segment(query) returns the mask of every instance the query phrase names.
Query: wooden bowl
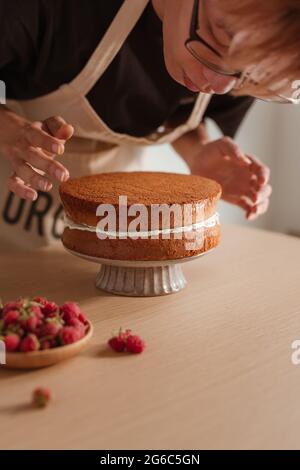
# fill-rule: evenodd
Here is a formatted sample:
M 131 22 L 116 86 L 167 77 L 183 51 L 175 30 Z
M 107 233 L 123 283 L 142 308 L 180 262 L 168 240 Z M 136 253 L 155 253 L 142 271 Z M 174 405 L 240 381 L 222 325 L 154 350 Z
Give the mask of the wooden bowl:
M 36 369 L 50 366 L 71 358 L 78 354 L 86 348 L 92 337 L 94 330 L 92 324 L 88 321 L 88 327 L 85 337 L 75 343 L 68 345 L 42 351 L 38 351 L 25 353 L 20 352 L 10 353 L 6 353 L 6 367 L 13 369 Z

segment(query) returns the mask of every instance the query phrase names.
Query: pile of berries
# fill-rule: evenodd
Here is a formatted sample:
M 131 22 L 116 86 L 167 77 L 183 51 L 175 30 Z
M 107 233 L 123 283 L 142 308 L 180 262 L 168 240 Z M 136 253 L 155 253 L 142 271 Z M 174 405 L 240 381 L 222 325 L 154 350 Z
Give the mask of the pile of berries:
M 108 342 L 108 345 L 115 351 L 120 353 L 123 352 L 129 352 L 135 354 L 139 354 L 143 352 L 145 348 L 145 342 L 137 335 L 133 335 L 131 330 L 124 330 L 120 329 L 118 335 L 113 336 Z
M 0 339 L 5 342 L 7 352 L 31 352 L 41 350 L 45 350 L 62 346 L 77 342 L 85 336 L 88 326 L 88 322 L 85 315 L 77 304 L 72 302 L 66 302 L 60 307 L 55 303 L 48 300 L 42 297 L 36 297 L 33 299 L 19 299 L 13 302 L 9 302 L 0 306 Z

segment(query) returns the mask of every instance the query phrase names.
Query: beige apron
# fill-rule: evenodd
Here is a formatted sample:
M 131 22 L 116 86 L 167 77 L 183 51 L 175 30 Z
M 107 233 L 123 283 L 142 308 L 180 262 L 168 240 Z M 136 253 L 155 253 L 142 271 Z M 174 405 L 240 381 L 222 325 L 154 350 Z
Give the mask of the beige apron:
M 187 122 L 174 129 L 161 126 L 158 131 L 146 137 L 139 138 L 112 131 L 95 112 L 86 97 L 114 59 L 141 16 L 149 0 L 125 0 L 123 4 L 103 38 L 84 68 L 72 82 L 63 85 L 55 91 L 45 96 L 33 100 L 21 101 L 9 101 L 7 105 L 17 113 L 33 121 L 41 121 L 58 114 L 75 127 L 75 136 L 67 143 L 65 156 L 58 158 L 69 170 L 72 177 L 100 172 L 123 171 L 141 171 L 141 150 L 144 146 L 172 142 L 182 135 L 198 126 L 210 100 L 210 95 L 200 93 L 197 99 L 193 110 Z M 1 159 L 0 192 L 0 238 L 27 249 L 49 244 L 59 239 L 63 229 L 63 212 L 56 184 L 50 193 L 40 193 L 37 201 L 31 202 L 21 200 L 6 190 L 6 182 L 11 172 L 11 168 L 6 160 Z

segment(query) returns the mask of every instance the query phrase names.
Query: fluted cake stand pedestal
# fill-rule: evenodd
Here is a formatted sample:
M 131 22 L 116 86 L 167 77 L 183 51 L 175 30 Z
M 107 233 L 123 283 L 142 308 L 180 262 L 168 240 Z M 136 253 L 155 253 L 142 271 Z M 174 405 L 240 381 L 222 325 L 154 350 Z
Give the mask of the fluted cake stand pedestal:
M 74 255 L 94 263 L 101 264 L 101 268 L 96 278 L 96 287 L 104 291 L 117 295 L 139 297 L 161 296 L 175 293 L 180 291 L 186 287 L 187 283 L 182 270 L 181 264 L 194 260 L 210 252 L 203 253 L 196 256 L 173 260 L 151 261 L 136 261 L 114 260 L 93 257 L 86 255 L 67 249 L 67 251 Z

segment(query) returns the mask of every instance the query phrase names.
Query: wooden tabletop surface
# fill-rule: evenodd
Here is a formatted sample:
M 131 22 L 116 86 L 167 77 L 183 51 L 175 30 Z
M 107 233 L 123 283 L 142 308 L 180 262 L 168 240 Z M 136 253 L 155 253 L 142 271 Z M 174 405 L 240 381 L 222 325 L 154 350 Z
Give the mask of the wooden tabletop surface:
M 219 249 L 205 257 L 183 266 L 189 285 L 179 294 L 157 298 L 126 298 L 113 296 L 97 291 L 93 283 L 98 266 L 68 255 L 60 246 L 31 253 L 12 253 L 1 249 L 0 294 L 5 301 L 21 296 L 44 295 L 58 302 L 77 300 L 95 325 L 95 334 L 90 348 L 79 357 L 43 370 L 26 372 L 10 371 L 0 365 L 0 448 L 5 449 L 159 449 L 300 448 L 300 367 L 291 363 L 291 343 L 300 337 L 300 243 L 298 239 L 237 226 L 225 226 L 223 230 L 223 242 Z M 139 356 L 118 355 L 109 351 L 105 345 L 112 331 L 122 326 L 131 328 L 147 340 L 146 352 Z M 45 410 L 34 410 L 28 405 L 32 390 L 37 386 L 48 386 L 54 395 L 52 404 Z

